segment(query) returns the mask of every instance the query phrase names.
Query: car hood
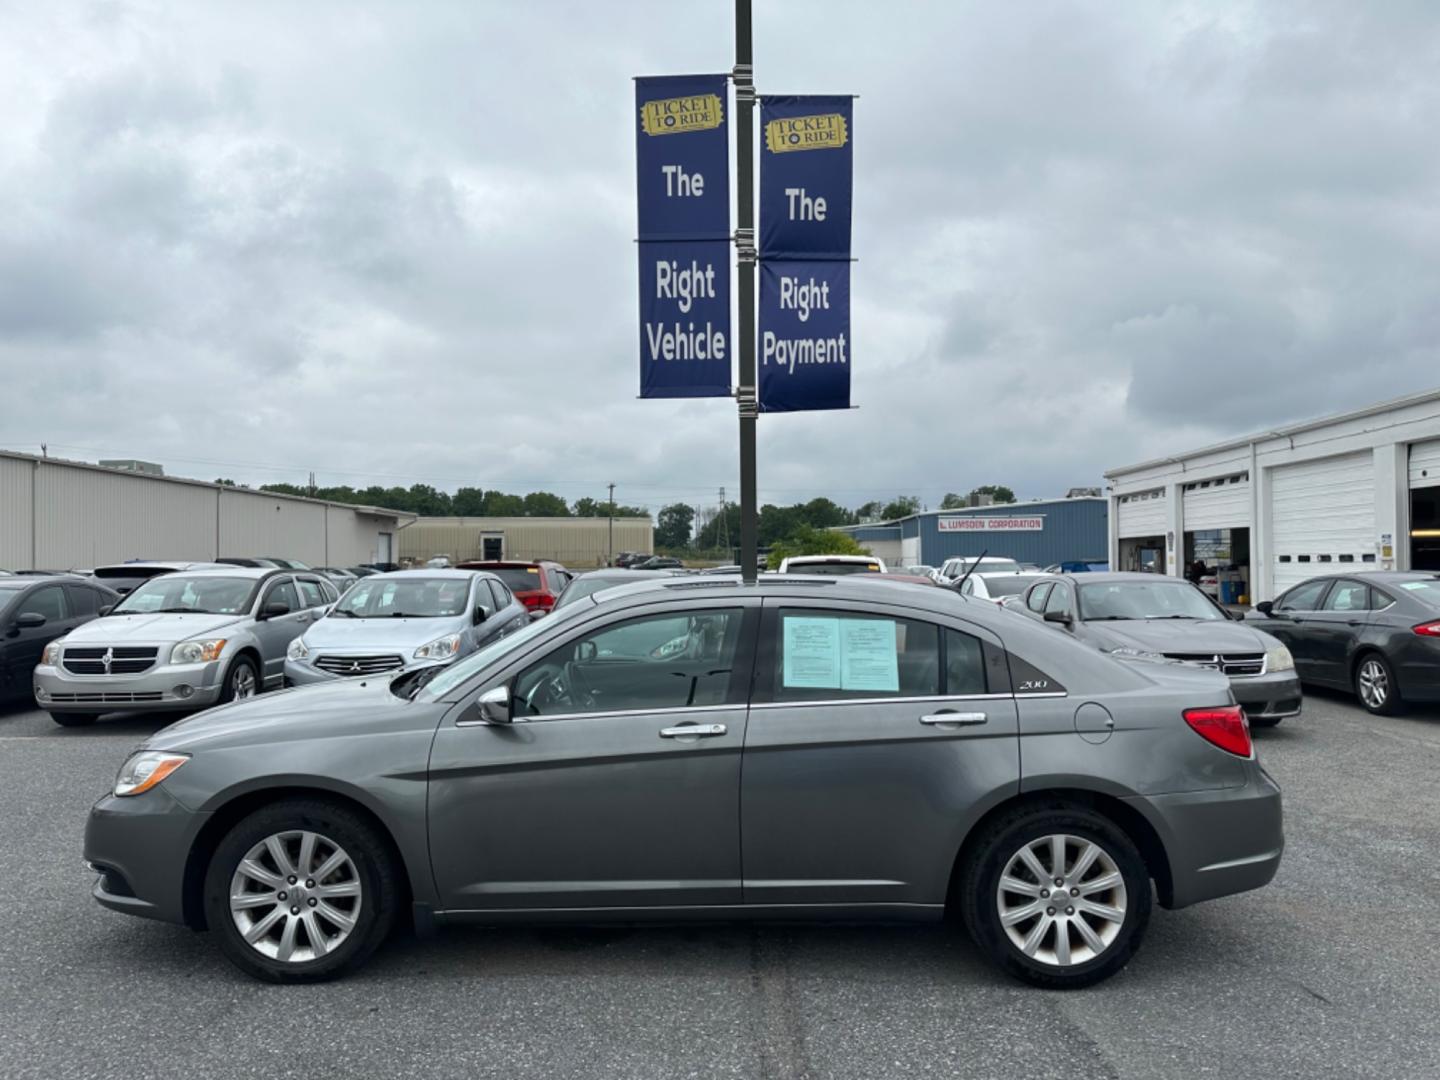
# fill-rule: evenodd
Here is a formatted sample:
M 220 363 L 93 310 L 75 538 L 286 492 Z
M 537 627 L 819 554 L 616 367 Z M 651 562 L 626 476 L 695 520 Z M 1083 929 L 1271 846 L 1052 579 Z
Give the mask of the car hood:
M 367 619 L 328 615 L 312 625 L 302 637 L 308 649 L 401 649 L 418 647 L 445 635 L 460 632 L 466 624 L 463 616 L 435 618 L 381 618 Z
M 67 644 L 78 645 L 87 643 L 108 644 L 127 641 L 144 642 L 177 642 L 212 633 L 248 619 L 248 615 L 224 614 L 152 614 L 115 614 L 95 619 L 73 630 L 66 638 Z
M 334 735 L 358 734 L 390 718 L 392 712 L 404 709 L 410 704 L 391 693 L 388 687 L 398 673 L 390 672 L 382 676 L 340 681 L 323 685 L 273 692 L 232 704 L 213 708 L 186 718 L 155 733 L 143 743 L 143 748 L 182 752 L 192 752 L 219 744 L 266 743 L 321 734 Z
M 1154 619 L 1098 622 L 1085 624 L 1088 632 L 1107 649 L 1125 648 L 1158 653 L 1226 653 L 1265 651 L 1275 644 L 1274 640 L 1241 622 L 1212 620 L 1176 620 Z

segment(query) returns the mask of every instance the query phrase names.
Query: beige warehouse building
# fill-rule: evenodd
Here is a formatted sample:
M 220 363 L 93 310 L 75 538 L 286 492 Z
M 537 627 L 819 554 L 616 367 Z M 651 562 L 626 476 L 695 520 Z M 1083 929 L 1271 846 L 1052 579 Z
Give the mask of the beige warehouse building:
M 7 569 L 84 569 L 134 559 L 205 561 L 223 556 L 281 556 L 320 566 L 394 560 L 400 532 L 416 516 L 386 509 L 341 504 L 81 463 L 0 451 L 0 567 Z
M 436 556 L 447 556 L 456 562 L 475 559 L 550 560 L 581 569 L 605 565 L 611 550 L 611 519 L 582 517 L 421 517 L 400 533 L 400 560 L 422 562 Z M 613 551 L 653 552 L 653 524 L 649 518 L 617 518 L 613 520 Z

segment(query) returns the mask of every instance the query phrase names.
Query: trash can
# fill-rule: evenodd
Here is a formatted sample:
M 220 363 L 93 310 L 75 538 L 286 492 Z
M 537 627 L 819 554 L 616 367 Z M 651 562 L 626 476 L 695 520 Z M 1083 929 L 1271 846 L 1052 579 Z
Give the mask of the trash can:
M 1219 582 L 1220 594 L 1220 603 L 1225 604 L 1235 604 L 1239 602 L 1239 598 L 1244 588 L 1243 582 L 1237 578 L 1233 579 L 1223 579 Z

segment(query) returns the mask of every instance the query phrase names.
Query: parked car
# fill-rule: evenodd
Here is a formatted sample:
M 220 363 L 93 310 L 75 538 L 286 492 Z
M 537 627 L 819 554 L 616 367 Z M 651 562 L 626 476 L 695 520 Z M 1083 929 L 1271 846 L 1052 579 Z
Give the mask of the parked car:
M 151 561 L 138 560 L 119 564 L 97 567 L 92 576 L 101 583 L 123 596 L 151 578 L 179 571 L 225 568 L 222 564 L 211 562 L 173 561 Z
M 538 621 L 449 666 L 336 684 L 215 709 L 152 734 L 122 766 L 113 789 L 90 810 L 83 856 L 99 873 L 94 898 L 113 910 L 207 928 L 225 955 L 251 975 L 276 982 L 313 982 L 357 968 L 408 910 L 422 926 L 655 918 L 939 920 L 953 906 L 985 955 L 1013 976 L 1047 988 L 1090 985 L 1120 970 L 1141 945 L 1155 894 L 1167 909 L 1260 887 L 1275 876 L 1283 846 L 1280 790 L 1260 766 L 1226 681 L 1211 671 L 1111 658 L 1035 623 L 936 590 L 900 589 L 860 574 L 851 578 L 637 581 Z
M 342 593 L 357 580 L 357 575 L 345 568 L 333 567 L 318 567 L 314 570 L 326 577 L 336 588 L 338 592 Z
M 867 555 L 837 555 L 796 556 L 783 559 L 778 569 L 778 573 L 815 574 L 833 576 L 872 573 L 886 574 L 886 566 L 882 559 Z
M 312 569 L 309 565 L 299 560 L 272 556 L 257 558 L 256 562 L 291 570 L 307 571 Z
M 45 577 L 68 576 L 89 576 L 86 571 L 70 569 L 63 570 L 51 569 L 29 569 L 14 571 L 15 576 L 32 576 Z
M 654 571 L 611 568 L 592 571 L 579 575 L 569 584 L 556 602 L 552 610 L 560 611 L 604 589 L 611 588 L 640 580 L 686 576 L 684 571 L 671 569 Z M 732 572 L 738 576 L 740 570 L 737 565 Z
M 925 564 L 915 564 L 904 566 L 891 566 L 887 572 L 930 578 L 933 582 L 933 577 L 936 568 Z
M 647 557 L 629 564 L 627 568 L 638 570 L 673 569 L 683 568 L 683 561 L 674 557 L 656 555 Z
M 878 580 L 897 583 L 918 584 L 934 587 L 939 584 L 932 577 L 923 575 L 913 575 L 888 571 Z
M 618 568 L 626 568 L 636 563 L 641 562 L 651 557 L 649 553 L 644 553 L 628 551 L 622 551 L 614 557 L 612 565 Z
M 370 576 L 345 593 L 333 609 L 290 643 L 284 667 L 286 685 L 305 686 L 345 677 L 370 676 L 410 667 L 444 666 L 528 624 L 528 611 L 494 574 L 460 570 L 409 571 Z
M 363 568 L 368 568 L 378 573 L 389 573 L 398 571 L 404 569 L 399 563 L 393 562 L 374 562 L 367 564 L 361 564 Z
M 332 584 L 317 575 L 276 569 L 227 566 L 163 574 L 140 583 L 103 616 L 48 644 L 33 675 L 36 701 L 61 726 L 89 725 L 104 713 L 122 711 L 194 710 L 249 697 L 282 683 L 287 646 L 338 598 Z
M 1082 561 L 1070 561 L 1057 563 L 1045 568 L 1044 573 L 1051 574 L 1069 574 L 1095 572 L 1107 572 L 1111 569 L 1107 562 L 1099 561 L 1090 562 Z M 1026 564 L 1027 568 L 1032 564 Z
M 972 573 L 954 586 L 962 595 L 989 600 L 1001 605 L 1006 597 L 1021 595 L 1041 575 L 1015 572 L 986 572 Z
M 362 565 L 342 568 L 347 572 L 356 578 L 366 577 L 382 572 L 370 566 Z
M 695 572 L 706 575 L 738 575 L 742 573 L 742 567 L 737 564 L 729 564 L 712 567 L 706 567 Z
M 549 613 L 568 585 L 573 575 L 557 562 L 541 560 L 533 562 L 511 561 L 471 561 L 460 564 L 458 569 L 487 571 L 498 577 L 523 605 L 536 617 Z
M 453 564 L 449 555 L 436 555 L 428 559 L 423 566 L 428 569 L 446 569 L 451 568 Z
M 240 566 L 254 568 L 289 568 L 281 567 L 280 563 L 267 558 L 230 556 L 218 558 L 214 561 L 220 564 Z
M 942 583 L 953 583 L 959 580 L 971 566 L 975 566 L 975 572 L 984 572 L 999 573 L 1004 572 L 1017 573 L 1022 571 L 1019 563 L 1007 557 L 989 556 L 983 558 L 967 557 L 948 558 L 937 571 Z
M 1440 702 L 1440 578 L 1435 573 L 1376 571 L 1349 577 L 1318 577 L 1299 583 L 1274 600 L 1258 603 L 1246 621 L 1285 643 L 1293 655 L 1301 682 L 1351 691 L 1370 712 L 1388 716 L 1402 711 L 1407 704 Z
M 15 575 L 0 580 L 0 702 L 29 702 L 33 699 L 32 674 L 50 643 L 95 618 L 100 610 L 119 601 L 119 594 L 104 585 L 69 575 L 46 577 Z
M 1283 642 L 1243 621 L 1237 621 L 1194 585 L 1181 579 L 1144 573 L 1089 573 L 1045 577 L 1025 590 L 1025 604 L 1019 610 L 1103 652 L 1165 661 L 1217 670 L 1228 676 L 1233 695 L 1253 727 L 1268 727 L 1299 714 L 1303 699 L 1293 656 Z

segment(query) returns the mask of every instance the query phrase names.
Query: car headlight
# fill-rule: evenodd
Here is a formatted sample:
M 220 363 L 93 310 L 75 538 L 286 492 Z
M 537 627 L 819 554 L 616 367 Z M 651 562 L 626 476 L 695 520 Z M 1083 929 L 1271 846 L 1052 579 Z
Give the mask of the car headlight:
M 190 664 L 213 661 L 218 659 L 226 643 L 226 639 L 211 639 L 182 642 L 173 648 L 170 660 L 170 664 Z
M 121 768 L 115 782 L 113 792 L 116 797 L 139 795 L 157 785 L 189 760 L 189 755 L 154 751 L 142 751 L 131 756 Z
M 1295 666 L 1293 656 L 1287 646 L 1283 644 L 1278 644 L 1266 651 L 1265 663 L 1267 672 L 1275 672 L 1293 670 Z
M 296 637 L 291 642 L 287 649 L 287 658 L 293 661 L 300 661 L 306 658 L 309 654 L 309 650 L 301 637 Z
M 60 661 L 62 646 L 65 640 L 61 638 L 52 641 L 47 644 L 44 649 L 41 662 L 42 666 L 58 666 Z
M 1122 646 L 1109 651 L 1110 655 L 1128 659 L 1137 659 L 1165 662 L 1169 659 L 1160 653 Z
M 435 640 L 416 649 L 413 655 L 414 659 L 444 660 L 452 658 L 458 653 L 461 641 L 461 634 L 451 634 Z

